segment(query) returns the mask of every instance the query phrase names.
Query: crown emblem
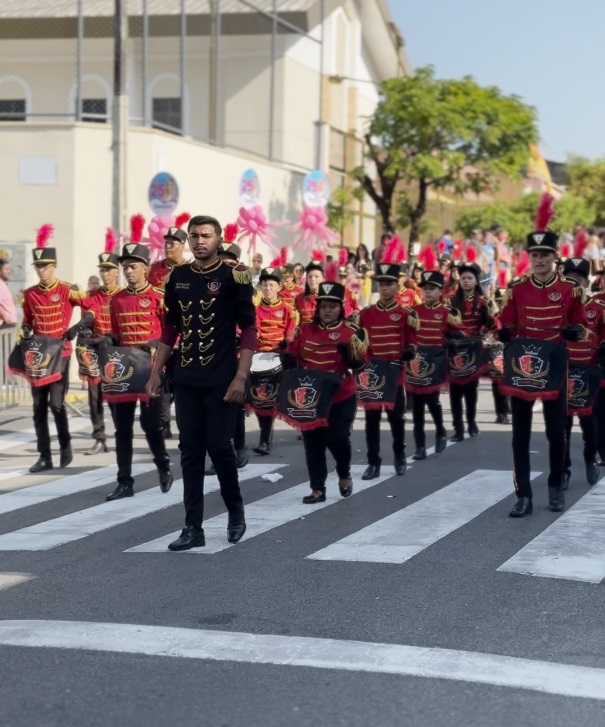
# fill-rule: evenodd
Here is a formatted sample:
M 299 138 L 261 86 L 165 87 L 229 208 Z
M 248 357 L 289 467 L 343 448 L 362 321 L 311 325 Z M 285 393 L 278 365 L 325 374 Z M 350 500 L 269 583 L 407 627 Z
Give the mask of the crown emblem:
M 324 284 L 323 289 L 324 287 L 324 291 L 329 295 L 333 288 L 333 284 Z
M 127 252 L 130 254 L 136 249 L 136 244 L 127 244 L 126 247 Z
M 536 346 L 532 344 L 527 346 L 524 345 L 523 347 L 525 354 L 532 355 L 536 355 L 541 351 L 540 347 L 536 347 Z
M 43 251 L 42 249 L 37 249 L 33 251 L 34 253 L 35 258 L 39 260 L 41 258 Z
M 299 384 L 303 386 L 310 386 L 314 383 L 314 379 L 308 376 L 307 376 L 303 378 L 299 378 Z
M 533 238 L 536 243 L 540 244 L 543 240 L 545 236 L 546 235 L 539 233 L 537 233 L 532 235 Z
M 120 363 L 122 359 L 124 354 L 121 354 L 116 351 L 108 355 L 108 360 L 113 363 Z
M 389 268 L 389 266 L 387 265 L 382 265 L 381 264 L 380 269 L 383 274 L 386 274 Z

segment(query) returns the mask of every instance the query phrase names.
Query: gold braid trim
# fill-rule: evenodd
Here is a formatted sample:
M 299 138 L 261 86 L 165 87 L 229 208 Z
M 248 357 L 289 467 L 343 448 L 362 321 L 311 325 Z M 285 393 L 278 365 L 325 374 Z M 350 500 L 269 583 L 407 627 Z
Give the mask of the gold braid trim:
M 367 333 L 364 329 L 358 328 L 357 330 L 351 338 L 348 345 L 353 358 L 359 358 L 367 352 L 369 345 L 369 339 Z M 362 341 L 359 335 L 364 336 Z
M 409 316 L 408 314 L 407 320 L 407 324 L 415 330 L 418 331 L 420 328 L 420 320 L 415 312 L 411 311 Z
M 300 316 L 298 311 L 294 308 L 291 309 L 291 310 L 295 325 L 297 328 L 300 324 Z M 604 315 L 605 317 L 605 313 L 604 311 Z
M 252 270 L 246 267 L 246 268 L 239 270 L 237 268 L 233 268 L 232 272 L 235 282 L 242 285 L 247 285 L 251 283 L 252 279 Z
M 462 320 L 461 315 L 459 311 L 456 311 L 456 313 L 451 312 L 448 314 L 447 321 L 450 325 L 460 325 L 462 324 Z M 456 309 L 451 309 L 451 311 L 452 311 Z
M 253 293 L 252 301 L 255 306 L 257 306 L 261 303 L 262 297 L 262 292 L 260 289 L 256 288 Z
M 579 338 L 578 340 L 583 342 L 589 340 L 591 332 L 586 327 L 579 325 L 580 330 Z
M 575 297 L 579 297 L 583 300 L 583 289 L 578 285 L 574 285 L 573 292 L 573 296 Z

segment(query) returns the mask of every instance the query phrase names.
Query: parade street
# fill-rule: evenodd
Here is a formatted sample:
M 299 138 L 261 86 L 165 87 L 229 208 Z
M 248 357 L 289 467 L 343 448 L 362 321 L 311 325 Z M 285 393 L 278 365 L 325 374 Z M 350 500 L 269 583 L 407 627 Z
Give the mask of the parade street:
M 240 475 L 246 506 L 247 533 L 237 546 L 226 540 L 226 516 L 215 476 L 206 482 L 206 547 L 178 554 L 165 549 L 184 525 L 177 439 L 168 442 L 175 469 L 175 485 L 163 495 L 140 429 L 135 440 L 135 498 L 104 502 L 115 483 L 115 453 L 86 457 L 90 428 L 88 416 L 70 418 L 76 456 L 71 467 L 34 476 L 25 473 L 35 458 L 35 440 L 28 408 L 3 413 L 0 435 L 0 724 L 21 726 L 148 725 L 200 724 L 208 727 L 346 725 L 441 727 L 602 725 L 605 705 L 605 658 L 603 650 L 603 581 L 605 577 L 605 532 L 595 517 L 604 515 L 605 478 L 590 490 L 585 480 L 580 433 L 575 428 L 572 444 L 573 471 L 564 514 L 548 513 L 545 475 L 548 465 L 541 411 L 534 412 L 532 451 L 534 515 L 517 521 L 507 518 L 514 498 L 511 468 L 510 426 L 495 425 L 489 384 L 482 384 L 478 422 L 481 435 L 409 464 L 405 477 L 394 477 L 388 430 L 383 422 L 383 468 L 378 480 L 360 481 L 366 465 L 362 413 L 358 412 L 353 434 L 354 493 L 346 500 L 339 497 L 335 478 L 328 481 L 328 501 L 311 507 L 300 502 L 309 489 L 301 441 L 293 430 L 277 424 L 272 454 L 264 458 L 253 455 Z M 255 417 L 247 418 L 247 447 L 255 447 L 258 435 Z M 408 456 L 413 453 L 408 415 Z

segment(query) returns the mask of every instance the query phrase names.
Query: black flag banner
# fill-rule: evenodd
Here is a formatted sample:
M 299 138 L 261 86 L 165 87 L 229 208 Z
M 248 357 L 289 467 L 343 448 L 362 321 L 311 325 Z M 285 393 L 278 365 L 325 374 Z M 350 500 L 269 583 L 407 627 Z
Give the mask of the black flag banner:
M 108 339 L 102 338 L 78 337 L 75 349 L 76 357 L 78 364 L 78 372 L 80 379 L 87 381 L 91 384 L 97 384 L 101 382 L 101 376 L 99 360 L 99 353 L 100 349 L 108 344 Z
M 448 345 L 448 370 L 447 375 L 449 383 L 455 383 L 459 385 L 463 385 L 472 381 L 484 374 L 487 368 L 487 356 L 481 337 L 470 337 L 465 339 L 453 341 Z
M 504 359 L 503 376 L 499 386 L 501 393 L 531 401 L 536 400 L 553 400 L 557 398 L 566 379 L 568 356 L 566 348 L 562 344 L 552 341 L 544 341 L 526 338 L 519 338 L 506 345 L 504 349 Z
M 99 347 L 99 363 L 102 385 L 103 398 L 110 403 L 117 403 L 137 401 L 148 401 L 145 387 L 151 373 L 151 356 L 148 351 L 132 347 L 117 347 L 109 345 Z
M 570 363 L 569 367 L 567 397 L 567 410 L 568 416 L 578 415 L 579 416 L 588 416 L 592 413 L 596 398 L 599 391 L 601 380 L 601 372 L 597 367 L 593 366 L 580 365 Z
M 334 373 L 319 370 L 294 368 L 284 372 L 281 380 L 277 399 L 276 416 L 292 427 L 300 431 L 306 431 L 327 426 L 333 396 L 342 384 L 342 377 Z
M 401 366 L 399 362 L 373 358 L 369 360 L 366 366 L 361 370 L 355 373 L 355 379 L 357 387 L 357 398 L 360 405 L 366 409 L 393 409 L 397 396 L 399 378 L 401 371 Z
M 504 344 L 500 343 L 497 343 L 486 346 L 485 348 L 487 360 L 487 375 L 492 379 L 500 380 L 503 375 L 504 355 Z
M 62 376 L 61 367 L 62 354 L 64 349 L 64 339 L 33 336 L 28 338 L 24 338 L 16 344 L 9 357 L 8 364 L 8 372 L 27 379 L 31 386 L 36 387 L 44 386 L 60 380 Z
M 406 389 L 414 394 L 426 394 L 439 391 L 446 381 L 446 356 L 444 347 L 434 346 L 421 346 L 417 349 L 415 358 L 408 362 L 406 366 Z

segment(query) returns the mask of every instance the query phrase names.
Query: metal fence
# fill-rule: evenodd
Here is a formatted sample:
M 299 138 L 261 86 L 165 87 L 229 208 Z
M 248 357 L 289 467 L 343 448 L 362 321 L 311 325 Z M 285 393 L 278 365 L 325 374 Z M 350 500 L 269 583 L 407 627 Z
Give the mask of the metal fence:
M 0 7 L 0 121 L 110 123 L 116 63 L 114 52 L 115 12 L 121 2 L 128 19 L 128 39 L 125 57 L 130 124 L 153 127 L 213 144 L 250 152 L 269 159 L 307 168 L 314 167 L 318 132 L 321 122 L 323 55 L 323 1 L 307 0 L 26 0 L 2 0 Z
M 20 377 L 15 377 L 7 373 L 8 360 L 10 353 L 15 345 L 16 333 L 16 328 L 0 328 L 0 411 L 1 411 L 31 402 L 31 393 L 30 388 L 26 381 Z

